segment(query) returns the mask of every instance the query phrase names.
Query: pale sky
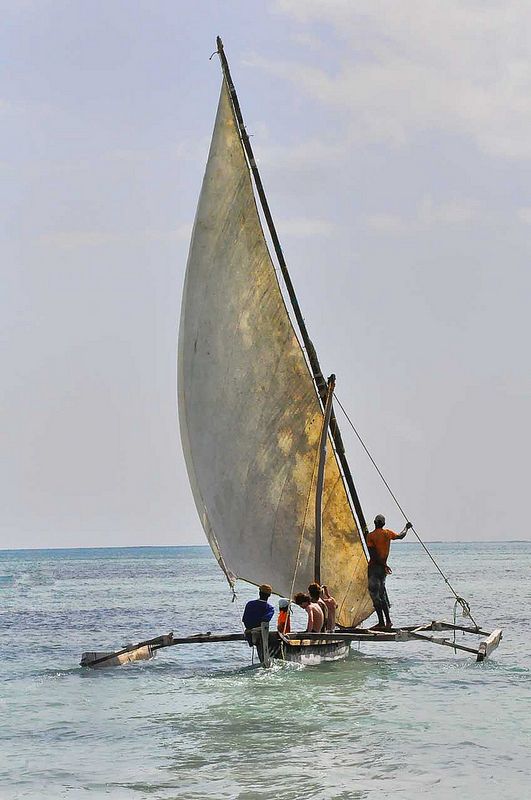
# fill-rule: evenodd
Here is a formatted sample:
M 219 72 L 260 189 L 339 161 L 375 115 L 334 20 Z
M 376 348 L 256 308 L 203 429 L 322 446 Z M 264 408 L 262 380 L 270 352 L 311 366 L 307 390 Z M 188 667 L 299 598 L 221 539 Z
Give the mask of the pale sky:
M 176 351 L 181 292 L 191 227 L 204 171 L 221 79 L 218 57 L 211 59 L 217 33 L 222 36 L 260 169 L 305 318 L 326 374 L 337 373 L 337 392 L 421 535 L 427 540 L 530 539 L 524 519 L 530 443 L 531 145 L 531 6 L 522 2 L 315 0 L 165 2 L 158 0 L 53 0 L 0 2 L 2 70 L 0 84 L 1 321 L 2 447 L 0 548 L 205 543 L 189 487 L 181 450 L 176 407 Z M 390 527 L 401 528 L 402 520 L 345 423 L 343 436 L 367 519 L 383 511 Z

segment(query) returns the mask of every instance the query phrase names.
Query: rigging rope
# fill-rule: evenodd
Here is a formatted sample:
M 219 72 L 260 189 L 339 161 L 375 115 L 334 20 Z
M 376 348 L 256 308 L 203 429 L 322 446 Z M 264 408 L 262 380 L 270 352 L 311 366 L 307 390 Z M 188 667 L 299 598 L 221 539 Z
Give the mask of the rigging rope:
M 345 417 L 355 434 L 362 447 L 370 460 L 395 503 L 407 523 L 409 523 L 409 519 L 397 498 L 373 457 L 365 443 L 338 397 L 336 392 L 335 398 Z M 412 524 L 411 529 L 426 553 L 443 579 L 455 598 L 454 613 L 458 603 L 462 607 L 463 615 L 469 618 L 478 629 L 479 626 L 472 615 L 469 603 L 466 599 L 458 595 L 452 586 L 449 580 L 443 572 L 413 526 Z

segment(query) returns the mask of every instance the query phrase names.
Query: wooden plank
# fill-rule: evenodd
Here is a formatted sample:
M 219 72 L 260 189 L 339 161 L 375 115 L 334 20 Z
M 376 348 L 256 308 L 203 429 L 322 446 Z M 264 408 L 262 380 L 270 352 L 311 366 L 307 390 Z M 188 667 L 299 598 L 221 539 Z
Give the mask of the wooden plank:
M 487 658 L 493 650 L 497 648 L 502 638 L 503 634 L 502 629 L 495 629 L 487 638 L 480 642 L 477 655 L 477 661 L 480 662 Z
M 286 635 L 286 638 L 291 641 L 295 640 L 314 641 L 318 641 L 322 642 L 327 641 L 342 641 L 346 642 L 359 641 L 366 641 L 370 642 L 377 641 L 395 641 L 397 633 L 396 631 L 387 632 L 383 631 L 373 631 L 366 630 L 358 633 L 350 632 L 294 632 Z

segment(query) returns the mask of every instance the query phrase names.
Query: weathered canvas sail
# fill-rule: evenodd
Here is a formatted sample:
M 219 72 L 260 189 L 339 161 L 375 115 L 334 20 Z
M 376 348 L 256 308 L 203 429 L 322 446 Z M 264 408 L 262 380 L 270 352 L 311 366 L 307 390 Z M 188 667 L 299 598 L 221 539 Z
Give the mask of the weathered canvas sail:
M 313 578 L 315 478 L 318 444 L 323 417 L 312 379 L 286 309 L 260 223 L 249 173 L 229 95 L 224 81 L 192 237 L 183 296 L 179 340 L 179 413 L 183 448 L 196 504 L 208 541 L 230 581 L 240 578 L 256 584 L 267 582 L 282 596 L 305 588 Z M 367 561 L 331 443 L 329 443 L 323 497 L 322 579 L 339 603 L 339 624 L 355 625 L 374 611 L 367 589 Z

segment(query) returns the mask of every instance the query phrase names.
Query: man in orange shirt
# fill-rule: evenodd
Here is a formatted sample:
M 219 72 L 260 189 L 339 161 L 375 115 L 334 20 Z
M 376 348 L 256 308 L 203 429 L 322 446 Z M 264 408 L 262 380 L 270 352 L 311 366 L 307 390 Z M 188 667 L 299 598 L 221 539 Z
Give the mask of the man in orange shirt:
M 379 513 L 374 520 L 375 530 L 368 534 L 366 540 L 370 558 L 368 565 L 368 589 L 378 617 L 378 624 L 373 628 L 378 629 L 392 629 L 392 624 L 389 612 L 389 602 L 385 585 L 386 576 L 390 571 L 387 564 L 391 541 L 405 538 L 407 531 L 413 526 L 409 521 L 400 534 L 384 528 L 385 524 L 385 517 Z

